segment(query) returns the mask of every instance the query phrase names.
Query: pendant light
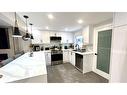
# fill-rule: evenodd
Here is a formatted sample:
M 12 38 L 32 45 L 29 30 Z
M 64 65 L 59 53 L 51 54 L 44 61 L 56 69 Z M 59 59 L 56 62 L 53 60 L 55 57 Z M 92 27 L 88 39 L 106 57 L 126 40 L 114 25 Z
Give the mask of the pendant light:
M 31 27 L 31 37 L 29 38 L 34 39 L 32 33 L 32 25 L 34 24 L 30 23 Z
M 25 15 L 24 14 L 24 18 L 26 19 L 26 33 L 25 37 L 26 39 L 30 39 L 30 36 L 28 32 L 27 20 L 29 17 Z
M 18 27 L 17 21 L 16 12 L 15 13 L 15 24 L 14 31 L 12 37 L 22 37 Z

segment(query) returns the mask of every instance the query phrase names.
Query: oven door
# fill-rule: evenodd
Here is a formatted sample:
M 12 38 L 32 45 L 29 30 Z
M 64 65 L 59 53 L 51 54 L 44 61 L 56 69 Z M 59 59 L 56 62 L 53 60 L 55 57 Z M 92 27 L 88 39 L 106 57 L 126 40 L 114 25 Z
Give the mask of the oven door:
M 52 54 L 51 57 L 51 65 L 56 65 L 64 63 L 63 62 L 63 54 Z
M 63 60 L 63 54 L 52 54 L 51 57 L 51 61 L 59 61 Z

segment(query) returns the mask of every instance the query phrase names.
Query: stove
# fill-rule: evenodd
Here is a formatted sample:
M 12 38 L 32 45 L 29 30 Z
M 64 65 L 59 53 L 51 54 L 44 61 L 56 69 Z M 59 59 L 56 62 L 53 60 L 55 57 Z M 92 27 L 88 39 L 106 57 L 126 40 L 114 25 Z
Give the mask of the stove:
M 61 50 L 52 50 L 51 53 L 51 65 L 56 65 L 64 63 L 63 62 L 63 51 Z

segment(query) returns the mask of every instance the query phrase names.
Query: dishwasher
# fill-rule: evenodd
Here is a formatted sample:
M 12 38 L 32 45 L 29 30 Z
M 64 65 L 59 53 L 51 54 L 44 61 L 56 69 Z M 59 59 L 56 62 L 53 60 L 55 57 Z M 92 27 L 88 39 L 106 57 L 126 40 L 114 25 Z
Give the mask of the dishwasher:
M 82 72 L 83 72 L 83 55 L 77 54 L 76 52 L 75 56 L 76 60 L 74 61 L 76 62 L 75 65 L 78 70 Z

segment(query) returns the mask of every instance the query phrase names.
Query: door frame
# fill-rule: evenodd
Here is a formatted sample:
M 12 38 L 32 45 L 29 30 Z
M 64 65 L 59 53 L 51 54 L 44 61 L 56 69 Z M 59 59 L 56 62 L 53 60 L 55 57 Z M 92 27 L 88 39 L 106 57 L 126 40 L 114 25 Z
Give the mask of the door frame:
M 98 36 L 98 32 L 106 30 L 114 29 L 112 28 L 112 24 L 107 24 L 105 25 L 104 25 L 97 27 L 94 28 L 94 37 L 93 46 L 93 50 L 96 54 L 97 52 L 97 48 Z M 110 80 L 110 67 L 109 70 L 109 74 L 106 73 L 96 68 L 97 62 L 97 57 L 98 56 L 94 55 L 93 60 L 93 67 L 92 68 L 94 72 L 107 79 Z M 111 62 L 111 53 L 110 55 L 110 64 Z M 111 46 L 112 46 L 112 45 L 111 44 Z

